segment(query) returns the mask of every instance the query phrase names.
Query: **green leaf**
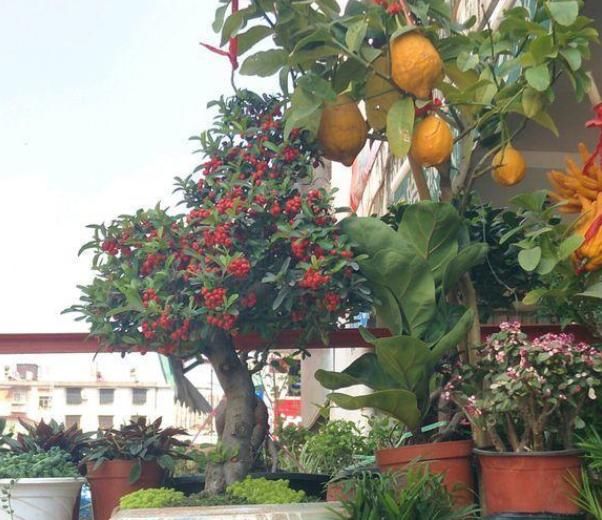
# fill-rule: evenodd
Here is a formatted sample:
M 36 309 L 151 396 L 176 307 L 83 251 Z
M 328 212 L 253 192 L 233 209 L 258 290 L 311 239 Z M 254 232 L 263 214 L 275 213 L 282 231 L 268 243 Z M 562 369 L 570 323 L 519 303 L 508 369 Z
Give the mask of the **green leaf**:
M 584 237 L 580 235 L 573 235 L 563 241 L 560 245 L 558 254 L 560 260 L 564 260 L 570 256 L 581 246 L 584 241 Z
M 427 372 L 430 359 L 430 351 L 428 345 L 419 339 L 411 336 L 405 336 L 401 335 L 387 338 L 379 338 L 374 342 L 376 354 L 379 363 L 385 372 L 397 382 L 396 386 L 400 386 L 407 390 L 414 391 L 419 383 L 429 379 Z
M 273 33 L 273 30 L 267 26 L 258 25 L 251 28 L 245 32 L 238 35 L 238 54 L 239 56 L 243 54 L 253 47 L 257 43 Z
M 458 346 L 459 343 L 465 339 L 474 322 L 475 314 L 472 309 L 467 309 L 451 330 L 436 343 L 431 352 L 431 359 L 433 363 L 437 363 L 441 357 L 454 348 Z
M 389 389 L 396 386 L 396 381 L 387 374 L 383 369 L 374 352 L 367 352 L 355 360 L 345 369 L 341 372 L 335 371 L 317 370 L 314 376 L 319 383 L 325 388 L 331 390 L 336 390 L 361 384 L 376 390 L 382 390 Z
M 357 396 L 350 396 L 338 393 L 333 393 L 329 394 L 328 398 L 343 409 L 355 410 L 363 408 L 373 408 L 381 411 L 399 420 L 409 428 L 414 429 L 419 423 L 421 415 L 417 405 L 416 397 L 413 393 L 406 390 L 398 389 L 391 389 L 387 390 L 379 391 L 367 395 Z
M 602 299 L 602 282 L 599 282 L 589 287 L 583 292 L 577 294 L 577 296 L 593 298 Z
M 580 69 L 582 65 L 582 56 L 581 52 L 577 49 L 571 48 L 565 48 L 567 49 L 560 50 L 560 54 L 565 58 L 571 70 L 576 71 Z
M 569 26 L 576 22 L 579 12 L 579 5 L 577 0 L 563 0 L 561 1 L 547 1 L 545 5 L 551 15 L 558 24 L 565 26 Z
M 335 91 L 338 93 L 345 91 L 352 80 L 363 75 L 367 75 L 367 69 L 360 61 L 350 58 L 345 61 L 336 69 L 333 84 Z
M 538 288 L 540 289 L 535 289 L 528 292 L 524 297 L 522 301 L 525 305 L 534 305 L 538 304 L 547 291 L 542 288 Z
M 543 107 L 544 103 L 542 94 L 530 87 L 527 87 L 523 93 L 522 98 L 522 105 L 524 113 L 530 119 L 538 115 L 541 111 Z
M 375 297 L 380 303 L 374 303 L 377 318 L 381 320 L 385 326 L 389 329 L 392 334 L 400 334 L 403 329 L 403 325 L 401 311 L 400 307 L 395 297 L 389 288 L 375 283 L 371 287 Z
M 559 137 L 559 131 L 554 121 L 548 112 L 542 110 L 535 116 L 531 119 L 539 125 L 549 130 L 557 137 Z
M 440 279 L 447 263 L 458 254 L 458 242 L 457 237 L 461 223 L 461 219 L 457 211 L 451 204 L 422 201 L 408 206 L 404 213 L 398 231 L 402 238 L 412 246 L 418 255 L 429 263 L 436 281 Z
M 539 190 L 534 192 L 527 192 L 513 197 L 510 201 L 513 206 L 535 212 L 541 211 L 548 197 L 548 190 Z
M 542 251 L 541 247 L 538 246 L 528 249 L 521 250 L 518 255 L 518 259 L 519 263 L 524 270 L 528 272 L 531 272 L 535 270 L 539 264 L 542 256 Z
M 479 59 L 478 55 L 472 53 L 467 51 L 462 51 L 458 56 L 456 63 L 461 72 L 466 72 L 472 69 L 479 63 Z
M 132 484 L 136 482 L 140 479 L 142 470 L 142 462 L 140 459 L 136 459 L 136 460 L 131 469 L 128 478 L 128 484 Z
M 387 124 L 386 131 L 389 144 L 394 155 L 399 158 L 405 158 L 407 155 L 411 146 L 412 135 L 414 126 L 415 110 L 413 98 L 407 97 L 395 102 L 387 114 Z
M 222 29 L 226 11 L 229 6 L 230 5 L 226 4 L 225 5 L 218 7 L 215 12 L 215 17 L 212 26 L 213 31 L 217 33 Z
M 535 62 L 533 65 L 538 65 L 544 63 L 547 58 L 555 58 L 558 54 L 558 49 L 551 34 L 545 34 L 537 37 L 532 41 L 529 47 L 529 54 L 534 58 Z
M 354 244 L 356 251 L 360 254 L 367 254 L 371 256 L 384 249 L 390 248 L 398 252 L 411 252 L 408 246 L 396 231 L 376 217 L 363 217 L 351 216 L 342 220 L 339 224 L 344 234 L 348 236 Z
M 288 56 L 287 52 L 281 49 L 272 49 L 265 51 L 260 51 L 246 58 L 240 69 L 240 74 L 245 75 L 256 75 L 262 77 L 267 77 L 276 73 L 277 71 L 288 63 Z
M 349 26 L 345 37 L 345 41 L 348 48 L 352 53 L 356 53 L 360 48 L 363 42 L 367 32 L 368 26 L 368 19 L 363 19 L 359 21 L 354 23 Z
M 309 72 L 301 77 L 296 84 L 309 94 L 321 100 L 334 101 L 336 98 L 336 93 L 333 89 L 328 81 L 313 73 Z
M 539 92 L 543 92 L 550 86 L 551 82 L 551 77 L 550 72 L 548 67 L 546 63 L 527 69 L 525 73 L 525 77 L 529 85 Z
M 453 257 L 446 266 L 443 275 L 443 293 L 446 294 L 456 286 L 461 277 L 471 269 L 485 260 L 487 255 L 488 249 L 487 244 L 481 243 L 472 243 L 460 251 L 457 256 Z
M 221 43 L 220 46 L 224 46 L 230 38 L 235 36 L 245 24 L 244 11 L 238 11 L 238 12 L 231 14 L 226 20 L 223 26 L 222 31 Z

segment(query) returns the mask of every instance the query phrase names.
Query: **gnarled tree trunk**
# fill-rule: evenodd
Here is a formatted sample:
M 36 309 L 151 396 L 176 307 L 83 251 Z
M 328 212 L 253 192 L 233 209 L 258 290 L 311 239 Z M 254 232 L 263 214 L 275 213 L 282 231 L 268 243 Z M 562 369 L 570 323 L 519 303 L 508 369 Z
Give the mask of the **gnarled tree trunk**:
M 255 415 L 256 400 L 253 384 L 248 370 L 237 355 L 231 337 L 222 333 L 216 333 L 206 351 L 206 355 L 212 365 L 227 400 L 227 404 L 224 416 L 223 431 L 219 439 L 227 458 L 222 462 L 210 462 L 207 468 L 205 490 L 212 494 L 222 493 L 227 485 L 243 478 L 249 471 L 253 462 L 252 436 L 255 424 Z

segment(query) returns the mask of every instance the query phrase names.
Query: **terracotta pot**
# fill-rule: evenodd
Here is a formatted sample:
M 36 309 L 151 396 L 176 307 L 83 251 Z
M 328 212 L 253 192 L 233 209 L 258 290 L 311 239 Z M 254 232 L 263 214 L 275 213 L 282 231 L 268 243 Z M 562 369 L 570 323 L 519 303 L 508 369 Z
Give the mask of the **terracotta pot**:
M 378 468 L 382 471 L 402 470 L 413 462 L 428 464 L 429 469 L 432 473 L 443 474 L 443 482 L 448 491 L 454 494 L 454 501 L 459 507 L 474 503 L 474 481 L 471 461 L 474 444 L 471 440 L 412 445 L 376 451 L 376 460 Z
M 488 514 L 511 513 L 578 514 L 579 508 L 574 502 L 577 492 L 571 483 L 575 479 L 580 483 L 581 467 L 581 452 L 577 450 L 569 450 L 550 452 L 510 453 L 499 453 L 490 451 L 475 449 L 480 464 L 484 507 Z
M 160 487 L 163 475 L 163 471 L 156 462 L 143 462 L 141 477 L 131 485 L 127 480 L 135 461 L 127 460 L 110 460 L 102 463 L 97 469 L 93 469 L 94 463 L 87 463 L 87 478 L 91 490 L 93 511 L 95 520 L 109 520 L 113 511 L 119 504 L 120 497 L 140 489 Z

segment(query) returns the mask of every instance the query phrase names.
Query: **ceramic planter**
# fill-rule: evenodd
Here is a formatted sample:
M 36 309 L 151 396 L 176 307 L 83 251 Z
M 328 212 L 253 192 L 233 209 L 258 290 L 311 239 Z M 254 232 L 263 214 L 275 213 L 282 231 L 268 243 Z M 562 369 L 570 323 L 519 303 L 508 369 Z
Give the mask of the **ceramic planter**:
M 0 520 L 71 520 L 77 498 L 84 482 L 84 478 L 22 478 L 11 484 L 11 479 L 0 479 L 0 487 L 7 489 L 10 497 L 9 504 L 14 512 L 12 517 L 4 506 L 0 509 Z
M 128 482 L 128 478 L 135 461 L 127 460 L 112 460 L 103 462 L 96 470 L 93 463 L 87 463 L 87 479 L 91 489 L 94 520 L 109 520 L 114 509 L 119 505 L 119 501 L 122 496 L 141 489 L 160 487 L 163 475 L 163 471 L 156 462 L 143 462 L 141 476 L 133 485 Z
M 581 468 L 581 452 L 577 450 L 569 450 L 549 452 L 513 453 L 501 453 L 476 449 L 481 472 L 483 500 L 484 507 L 489 515 L 519 513 L 573 515 L 579 513 L 579 508 L 574 503 L 577 493 L 571 482 L 580 482 Z
M 474 481 L 472 463 L 473 440 L 464 440 L 425 444 L 412 445 L 380 450 L 376 452 L 377 467 L 383 472 L 387 471 L 404 470 L 410 463 L 420 461 L 419 464 L 427 464 L 431 472 L 443 475 L 443 482 L 448 491 L 454 494 L 454 502 L 459 506 L 468 505 L 474 503 Z

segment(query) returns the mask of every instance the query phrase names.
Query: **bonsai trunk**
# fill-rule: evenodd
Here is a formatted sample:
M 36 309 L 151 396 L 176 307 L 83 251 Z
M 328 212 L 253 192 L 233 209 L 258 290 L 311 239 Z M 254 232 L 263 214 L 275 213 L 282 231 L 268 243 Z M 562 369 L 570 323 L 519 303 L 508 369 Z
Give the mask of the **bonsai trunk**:
M 205 490 L 211 494 L 218 494 L 224 492 L 226 486 L 236 481 L 244 478 L 251 468 L 253 461 L 252 439 L 255 423 L 254 417 L 256 405 L 256 399 L 251 378 L 247 368 L 237 356 L 231 337 L 223 333 L 216 333 L 213 338 L 207 350 L 206 355 L 213 367 L 224 393 L 227 402 L 223 419 L 223 430 L 219 436 L 219 440 L 223 449 L 224 460 L 210 462 L 207 468 Z

